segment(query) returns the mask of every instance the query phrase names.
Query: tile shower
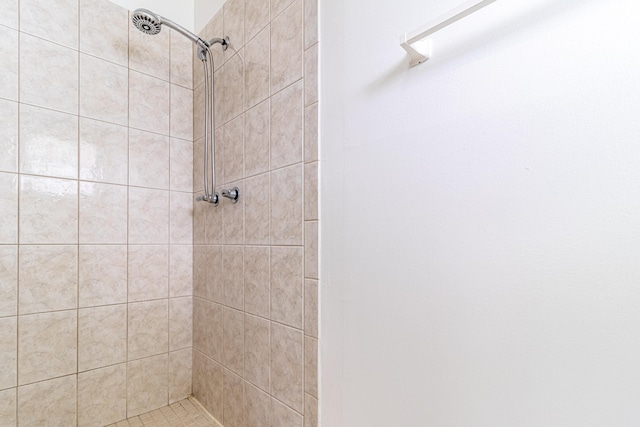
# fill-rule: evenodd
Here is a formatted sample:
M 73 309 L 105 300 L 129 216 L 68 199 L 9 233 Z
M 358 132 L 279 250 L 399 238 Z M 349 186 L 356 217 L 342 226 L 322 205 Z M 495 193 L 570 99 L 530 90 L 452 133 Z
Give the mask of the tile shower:
M 128 11 L 105 0 L 3 0 L 0 27 L 0 331 L 0 425 L 41 426 L 103 426 L 178 401 L 193 393 L 224 426 L 315 426 L 317 406 L 317 60 L 317 29 L 315 1 L 230 0 L 203 31 L 209 37 L 227 34 L 240 53 L 216 51 L 216 148 L 219 185 L 238 185 L 242 199 L 236 206 L 224 199 L 218 208 L 192 202 L 200 189 L 203 127 L 201 65 L 194 61 L 191 42 L 167 30 L 152 38 L 131 28 Z

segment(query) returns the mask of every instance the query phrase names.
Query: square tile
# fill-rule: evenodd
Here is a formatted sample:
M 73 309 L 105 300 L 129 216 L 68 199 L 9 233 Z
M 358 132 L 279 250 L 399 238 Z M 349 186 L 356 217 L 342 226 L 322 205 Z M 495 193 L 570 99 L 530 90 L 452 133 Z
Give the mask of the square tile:
M 122 420 L 126 418 L 126 399 L 127 395 L 126 368 L 126 364 L 120 364 L 78 374 L 78 426 L 102 426 Z
M 264 245 L 269 244 L 270 238 L 269 234 L 270 230 L 270 200 L 269 196 L 270 186 L 270 177 L 268 173 L 245 179 L 245 192 L 244 196 L 245 214 L 245 244 L 249 244 Z
M 77 309 L 78 279 L 78 246 L 57 245 L 39 246 L 21 245 L 19 252 L 19 314 L 27 314 L 57 310 Z
M 318 102 L 319 96 L 318 89 L 319 91 L 318 82 L 318 44 L 316 44 L 306 50 L 304 54 L 304 105 L 307 106 Z
M 304 0 L 304 44 L 305 50 L 318 42 L 318 0 Z
M 245 147 L 244 151 L 245 157 L 245 176 L 249 177 L 269 171 L 270 163 L 270 101 L 266 100 L 255 107 L 246 112 L 245 127 Z
M 299 247 L 271 247 L 271 289 L 270 294 L 271 298 L 271 319 L 302 330 L 303 324 L 303 250 Z
M 80 17 L 79 21 L 80 31 L 80 37 L 79 41 L 80 51 L 105 59 L 123 66 L 128 66 L 128 37 L 129 15 L 128 10 L 108 0 L 80 0 Z
M 193 247 L 190 245 L 170 245 L 169 275 L 169 297 L 189 296 L 193 294 Z
M 16 245 L 2 245 L 0 248 L 0 317 L 9 316 L 15 316 L 17 313 L 17 289 L 18 267 L 18 250 Z
M 81 244 L 127 244 L 127 186 L 86 182 L 80 182 L 80 215 L 79 219 L 80 229 L 79 240 Z
M 224 136 L 223 140 L 224 146 L 223 157 L 222 160 L 225 166 L 223 183 L 229 183 L 237 181 L 244 177 L 244 115 L 240 115 L 223 126 Z
M 85 54 L 80 54 L 80 99 L 79 110 L 81 116 L 121 125 L 128 126 L 128 68 Z
M 16 387 L 17 383 L 17 317 L 13 316 L 12 317 L 0 318 L 0 365 L 2 368 L 0 371 L 0 390 L 9 388 Z
M 166 299 L 162 300 L 150 301 L 129 304 L 128 313 L 128 359 L 132 360 L 168 352 L 168 304 Z
M 295 0 L 292 4 L 285 9 L 283 13 L 273 19 L 271 23 L 271 47 L 270 56 L 271 93 L 273 94 L 281 90 L 302 77 L 303 73 L 303 31 L 302 0 Z M 272 9 L 274 5 L 272 1 Z
M 169 192 L 167 191 L 142 188 L 129 187 L 129 223 L 128 227 L 129 239 L 130 244 L 169 244 Z
M 305 406 L 304 427 L 318 427 L 318 400 L 315 398 L 305 393 Z
M 4 0 L 3 3 L 3 12 L 0 18 L 0 25 L 2 25 L 14 29 L 18 29 L 19 15 L 19 0 Z
M 0 99 L 0 152 L 5 153 L 0 158 L 0 171 L 13 172 L 18 172 L 18 105 L 16 102 Z
M 227 0 L 223 6 L 223 13 L 224 35 L 229 37 L 233 45 L 238 49 L 245 44 L 244 34 L 245 14 L 245 0 Z M 227 50 L 225 53 L 225 59 L 230 58 L 234 54 L 233 50 Z
M 194 87 L 193 82 L 193 56 L 194 46 L 192 42 L 177 32 L 171 30 L 170 35 L 170 79 L 171 83 L 179 85 L 189 89 Z
M 129 126 L 135 128 L 168 136 L 170 125 L 170 106 L 169 102 L 170 96 L 170 88 L 168 82 L 154 77 L 131 70 L 129 73 Z M 148 46 L 157 46 L 157 43 L 149 43 Z M 131 31 L 145 35 L 134 29 L 133 28 Z
M 111 304 L 127 303 L 127 245 L 103 245 L 97 246 L 81 245 L 79 251 L 79 307 L 87 307 Z
M 247 43 L 261 30 L 269 23 L 270 17 L 270 0 L 252 0 L 245 2 L 245 39 Z
M 225 370 L 223 379 L 224 383 L 223 387 L 224 413 L 224 427 L 243 427 L 243 382 L 242 378 L 230 372 Z
M 303 418 L 301 415 L 277 400 L 272 398 L 271 401 L 271 413 L 272 425 L 276 425 L 280 427 L 303 427 Z
M 170 89 L 171 93 L 170 122 L 170 134 L 172 137 L 179 138 L 186 140 L 193 140 L 193 91 L 189 89 L 173 84 Z
M 18 417 L 20 425 L 33 426 L 45 426 L 50 424 L 53 419 L 58 425 L 68 427 L 76 427 L 77 413 L 77 375 L 70 375 L 63 377 L 24 386 L 18 388 Z
M 245 48 L 245 88 L 246 108 L 250 108 L 263 101 L 269 97 L 270 91 L 270 27 L 268 26 L 254 38 L 248 42 Z M 255 2 L 248 3 L 261 3 L 263 0 Z
M 303 332 L 271 322 L 271 395 L 295 410 L 299 412 L 303 411 L 304 396 L 303 383 Z M 275 425 L 283 425 L 279 423 Z
M 130 417 L 154 410 L 168 404 L 168 354 L 162 354 L 160 355 L 134 361 L 128 362 L 127 367 L 128 378 L 127 379 L 127 417 Z
M 18 83 L 19 69 L 18 31 L 0 26 L 0 69 L 2 69 L 2 73 L 0 73 L 0 98 L 16 101 L 18 100 Z
M 18 244 L 18 175 L 13 173 L 4 173 L 0 172 L 0 199 L 2 202 L 0 205 L 0 218 L 2 218 L 2 222 L 0 222 L 0 244 Z
M 239 375 L 243 375 L 244 357 L 244 316 L 242 311 L 226 308 L 224 308 L 224 342 L 223 359 L 225 368 L 229 369 Z
M 126 361 L 127 341 L 127 305 L 117 305 L 82 309 L 78 311 L 78 368 L 80 372 L 124 362 Z
M 129 184 L 135 186 L 168 190 L 170 176 L 169 172 L 170 160 L 170 142 L 169 137 L 139 130 L 131 129 L 129 132 Z
M 76 49 L 78 48 L 78 11 L 79 7 L 78 0 L 20 0 L 20 30 L 47 40 Z
M 271 426 L 270 409 L 270 402 L 271 398 L 268 394 L 253 386 L 249 383 L 245 383 L 244 394 L 244 418 L 246 427 Z
M 268 319 L 270 315 L 270 249 L 268 246 L 260 247 L 253 247 L 245 246 L 244 271 L 244 281 L 245 311 Z
M 305 164 L 304 192 L 305 206 L 305 220 L 318 220 L 318 162 Z
M 272 245 L 301 245 L 303 241 L 303 168 L 301 164 L 271 172 L 270 183 L 271 188 L 270 197 L 271 221 L 271 239 L 270 241 Z
M 193 142 L 174 138 L 170 138 L 170 190 L 193 193 Z
M 128 266 L 128 302 L 168 298 L 169 260 L 169 245 L 129 245 Z
M 318 222 L 305 222 L 305 272 L 304 274 L 306 278 L 318 279 L 319 274 L 318 255 Z
M 186 398 L 192 394 L 192 350 L 190 347 L 185 349 L 169 353 L 169 404 Z
M 244 252 L 242 246 L 225 246 L 223 253 L 223 264 L 224 290 L 224 301 L 227 306 L 242 310 L 244 306 L 244 286 L 243 263 Z
M 319 159 L 318 148 L 318 116 L 319 106 L 317 103 L 305 108 L 304 145 L 304 158 L 306 163 L 316 161 Z
M 170 72 L 170 34 L 174 30 L 167 28 L 152 37 L 138 30 L 132 25 L 128 25 L 129 33 L 129 65 L 130 69 L 167 81 L 169 80 Z
M 128 184 L 128 131 L 126 127 L 80 117 L 80 179 L 118 184 Z
M 273 96 L 271 100 L 270 147 L 271 169 L 278 168 L 303 161 L 303 82 L 300 81 Z
M 193 197 L 191 193 L 170 192 L 170 244 L 188 244 L 193 242 Z
M 0 425 L 11 426 L 17 426 L 17 388 L 12 388 L 6 390 L 0 391 Z
M 244 378 L 256 386 L 267 392 L 269 391 L 270 387 L 270 324 L 269 320 L 254 316 L 249 315 L 245 315 L 245 329 L 244 333 L 245 343 Z
M 304 350 L 305 354 L 305 374 L 304 380 L 305 388 L 305 392 L 316 398 L 318 397 L 318 340 L 310 337 L 305 337 L 305 346 Z
M 318 325 L 319 321 L 318 314 L 318 280 L 305 279 L 305 284 L 304 299 L 305 297 L 304 316 L 304 329 L 305 335 L 318 338 Z
M 169 350 L 173 351 L 192 347 L 193 315 L 193 301 L 191 297 L 184 297 L 182 298 L 171 298 L 169 301 Z

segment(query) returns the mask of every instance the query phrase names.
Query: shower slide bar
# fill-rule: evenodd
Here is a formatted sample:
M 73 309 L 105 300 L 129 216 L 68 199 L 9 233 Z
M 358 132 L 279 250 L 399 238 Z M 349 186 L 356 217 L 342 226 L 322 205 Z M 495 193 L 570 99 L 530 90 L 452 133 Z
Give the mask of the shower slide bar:
M 431 55 L 431 44 L 430 40 L 422 40 L 430 35 L 487 6 L 498 0 L 470 0 L 442 15 L 433 21 L 415 30 L 403 34 L 400 38 L 400 45 L 408 54 L 410 58 L 410 66 L 414 66 L 422 63 L 428 60 Z

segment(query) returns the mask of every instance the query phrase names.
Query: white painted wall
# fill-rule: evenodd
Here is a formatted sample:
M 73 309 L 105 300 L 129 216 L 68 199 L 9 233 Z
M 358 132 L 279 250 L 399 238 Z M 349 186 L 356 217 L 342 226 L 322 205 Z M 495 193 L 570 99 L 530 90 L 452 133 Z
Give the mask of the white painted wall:
M 222 7 L 226 0 L 194 0 L 195 22 L 195 27 L 196 33 L 201 31 L 209 21 Z M 255 0 L 248 0 L 253 1 Z
M 322 229 L 321 234 L 321 414 L 323 427 L 640 426 L 640 173 L 640 4 L 625 0 L 502 0 L 436 35 L 433 58 L 428 63 L 409 70 L 397 37 L 459 4 L 460 0 L 321 0 Z
M 111 0 L 112 2 L 133 11 L 138 8 L 146 8 L 177 23 L 191 31 L 194 31 L 194 0 Z

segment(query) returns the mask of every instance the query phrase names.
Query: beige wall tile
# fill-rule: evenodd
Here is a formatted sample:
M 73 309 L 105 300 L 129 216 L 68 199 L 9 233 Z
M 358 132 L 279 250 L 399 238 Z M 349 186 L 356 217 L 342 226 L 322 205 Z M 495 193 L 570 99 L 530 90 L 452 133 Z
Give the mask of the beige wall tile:
M 243 268 L 244 263 L 243 254 L 243 247 L 239 246 L 225 246 L 223 252 L 223 259 L 224 295 L 225 304 L 230 307 L 242 310 L 244 306 L 244 289 L 243 277 L 244 279 Z
M 304 427 L 318 427 L 318 400 L 315 398 L 305 393 Z
M 210 40 L 213 38 L 222 38 L 224 34 L 223 25 L 223 9 L 221 8 L 207 24 L 203 30 L 198 34 L 205 40 Z M 217 70 L 224 62 L 224 53 L 220 45 L 216 43 L 212 50 L 215 68 Z M 194 55 L 194 80 L 194 84 L 196 85 L 202 82 L 202 68 L 201 61 Z
M 272 97 L 271 102 L 270 148 L 271 170 L 303 161 L 303 81 L 301 80 Z
M 193 299 L 190 297 L 184 297 L 182 298 L 171 298 L 169 301 L 169 350 L 173 351 L 192 347 L 193 317 Z
M 77 375 L 67 376 L 24 386 L 18 388 L 18 417 L 20 425 L 31 426 L 44 426 L 49 425 L 53 419 L 57 425 L 68 427 L 76 427 L 77 415 Z
M 165 135 L 169 135 L 170 122 L 169 121 L 169 113 L 170 109 L 169 96 L 170 89 L 167 81 L 162 80 L 134 71 L 129 71 L 129 123 L 130 127 L 148 131 Z M 149 43 L 148 46 L 159 46 L 155 43 Z M 131 29 L 145 37 L 145 35 L 137 30 Z
M 128 228 L 130 244 L 167 244 L 169 241 L 169 191 L 130 187 L 129 192 L 129 226 Z
M 191 348 L 187 348 L 181 350 L 169 353 L 169 403 L 173 403 L 186 398 L 192 394 L 192 363 L 193 357 Z
M 153 355 L 157 355 L 168 351 L 168 302 L 165 300 L 150 301 L 135 303 L 130 303 L 128 309 L 128 360 L 132 360 Z
M 245 40 L 248 44 L 250 40 L 268 24 L 270 19 L 270 0 L 252 0 L 245 2 Z
M 29 176 L 20 176 L 20 244 L 73 244 L 78 242 L 78 183 L 74 181 L 50 178 L 45 178 Z
M 167 298 L 168 294 L 169 258 L 169 247 L 166 245 L 128 245 L 128 302 L 154 299 Z
M 304 182 L 305 200 L 305 220 L 318 220 L 318 163 L 305 164 L 305 178 Z
M 128 68 L 85 54 L 80 54 L 80 78 L 79 82 L 80 98 L 79 110 L 81 116 L 87 117 L 126 126 L 128 122 Z
M 271 298 L 271 319 L 299 329 L 303 328 L 303 280 L 302 276 L 303 258 L 303 250 L 299 247 L 271 247 L 271 289 L 270 294 Z
M 120 364 L 78 374 L 78 426 L 83 427 L 98 427 L 119 421 L 126 418 L 126 364 Z
M 270 395 L 255 387 L 249 383 L 245 382 L 244 393 L 244 417 L 245 427 L 250 427 L 271 426 L 270 411 Z
M 318 279 L 318 222 L 305 222 L 305 277 L 309 278 Z
M 241 58 L 244 54 L 242 49 L 239 56 L 236 54 L 229 59 L 222 68 L 222 79 L 216 78 L 216 84 L 221 83 L 223 84 L 221 97 L 216 95 L 216 99 L 220 101 L 215 104 L 221 108 L 222 122 L 218 121 L 216 126 L 226 123 L 242 113 L 244 109 L 244 65 Z M 229 52 L 234 51 L 230 48 Z
M 292 3 L 292 0 L 271 0 L 271 20 L 275 19 L 278 15 L 282 13 L 282 12 L 288 5 Z
M 223 128 L 224 135 L 223 139 L 224 145 L 223 158 L 221 159 L 224 163 L 224 177 L 221 182 L 228 183 L 240 180 L 244 177 L 244 115 L 240 115 L 226 124 Z
M 226 370 L 224 372 L 223 398 L 224 410 L 224 427 L 243 427 L 243 390 L 244 386 L 242 378 Z
M 304 329 L 305 335 L 317 338 L 318 334 L 318 280 L 305 279 L 305 289 L 304 296 L 305 294 L 304 321 Z
M 301 245 L 303 241 L 303 168 L 300 164 L 272 172 L 270 179 L 271 190 L 270 195 L 271 223 L 271 239 L 270 241 L 272 245 Z
M 127 349 L 127 305 L 119 305 L 89 308 L 78 310 L 78 371 L 84 371 L 125 362 Z
M 0 391 L 0 425 L 13 426 L 17 426 L 17 389 L 15 388 Z
M 193 91 L 189 89 L 173 84 L 170 89 L 171 93 L 170 124 L 170 136 L 188 140 L 193 140 Z
M 304 92 L 305 106 L 318 102 L 318 44 L 316 44 L 306 50 L 304 56 L 304 81 L 305 87 Z
M 118 184 L 128 184 L 128 129 L 125 127 L 84 118 L 80 118 L 80 178 L 85 180 L 96 181 Z
M 269 171 L 270 161 L 270 101 L 267 100 L 247 111 L 245 123 L 245 147 L 244 151 L 245 157 L 245 176 L 249 177 Z
M 192 42 L 181 34 L 174 31 L 170 31 L 170 82 L 191 89 L 193 86 L 193 68 L 192 70 L 194 46 Z
M 18 37 L 18 31 L 8 28 L 0 27 L 0 66 L 2 70 L 0 74 L 0 97 L 16 101 L 18 100 L 18 78 L 19 74 Z
M 169 275 L 169 297 L 189 296 L 193 294 L 193 246 L 189 245 L 170 245 Z
M 172 191 L 193 192 L 193 142 L 174 138 L 170 138 L 170 188 Z
M 22 102 L 74 114 L 78 114 L 78 51 L 21 33 L 20 38 L 20 98 Z M 45 9 L 54 9 L 48 1 Z M 49 27 L 40 25 L 44 30 Z M 42 55 L 43 51 L 47 51 L 47 55 Z M 21 6 L 26 7 L 24 1 Z M 50 84 L 53 80 L 57 84 Z M 70 32 L 68 27 L 66 32 Z
M 80 192 L 79 243 L 84 244 L 127 244 L 127 186 L 86 182 L 80 182 Z
M 305 108 L 305 121 L 304 144 L 304 157 L 306 163 L 319 160 L 318 151 L 318 104 L 315 104 Z
M 131 417 L 137 415 L 159 408 L 168 404 L 168 376 L 167 372 L 168 364 L 168 354 L 163 354 L 143 359 L 128 362 L 127 367 L 127 417 Z
M 304 398 L 303 383 L 303 335 L 300 331 L 271 322 L 271 395 L 292 408 L 299 412 L 303 412 L 303 402 Z M 283 425 L 279 423 L 275 425 Z
M 77 308 L 78 281 L 78 247 L 62 245 L 40 246 L 21 245 L 19 252 L 19 314 L 27 314 L 59 310 L 73 309 Z
M 223 362 L 224 358 L 223 350 L 224 348 L 224 309 L 221 305 L 211 302 L 205 302 L 205 318 L 206 323 L 201 327 L 204 327 L 205 345 L 205 354 L 211 358 L 221 363 Z
M 204 245 L 207 241 L 207 234 L 209 230 L 206 225 L 206 216 L 209 210 L 209 203 L 196 201 L 194 196 L 193 205 L 193 245 Z M 195 194 L 202 195 L 203 193 L 202 189 Z M 200 179 L 202 183 L 202 175 Z
M 271 35 L 270 26 L 267 26 L 251 40 L 247 42 L 244 52 L 245 56 L 245 86 L 246 108 L 250 108 L 263 101 L 269 97 L 270 91 L 270 37 Z M 268 8 L 268 3 L 263 0 L 260 0 L 247 3 L 257 6 L 264 2 Z M 269 19 L 267 14 L 266 19 Z
M 22 385 L 64 375 L 75 373 L 77 366 L 77 310 L 40 314 L 23 316 L 19 316 L 18 353 L 18 384 Z
M 232 45 L 238 49 L 245 44 L 244 34 L 245 18 L 245 0 L 228 0 L 224 3 L 223 10 L 223 15 L 224 35 L 229 37 Z M 227 60 L 234 55 L 233 49 L 228 49 L 225 52 L 225 60 Z
M 79 40 L 80 51 L 111 61 L 124 66 L 128 66 L 128 29 L 129 23 L 128 10 L 107 0 L 80 0 L 79 17 L 79 25 L 80 29 Z
M 194 140 L 196 139 L 203 138 L 205 134 L 205 97 L 206 91 L 203 82 L 198 86 L 194 87 L 193 96 L 193 130 Z M 214 124 L 218 126 L 219 122 Z M 207 82 L 211 82 L 209 78 Z M 210 90 L 210 86 L 206 89 Z M 216 96 L 216 104 L 218 100 Z
M 4 153 L 0 160 L 0 171 L 13 172 L 18 172 L 18 105 L 16 102 L 0 99 L 0 152 Z M 0 85 L 1 87 L 3 77 L 0 77 Z M 0 52 L 0 58 L 2 58 L 2 52 Z M 0 26 L 0 33 L 3 31 Z M 0 67 L 4 67 L 1 63 Z
M 231 182 L 226 187 L 230 190 L 238 187 L 239 195 L 238 203 L 232 203 L 232 201 L 221 197 L 221 205 L 223 213 L 223 222 L 222 227 L 224 234 L 224 244 L 242 245 L 244 242 L 244 220 L 245 188 L 244 181 L 240 181 L 238 182 Z
M 154 133 L 140 131 L 132 128 L 129 132 L 129 181 L 130 185 L 150 188 L 165 189 L 169 189 L 169 181 L 170 141 L 168 137 Z
M 223 337 L 224 341 L 223 358 L 224 366 L 238 375 L 243 375 L 244 371 L 244 316 L 242 311 L 226 308 L 224 308 L 224 328 Z
M 305 392 L 314 397 L 318 398 L 318 340 L 310 337 L 305 337 L 305 346 L 304 350 L 305 354 L 305 371 L 304 384 Z
M 268 173 L 245 179 L 245 194 L 244 198 L 245 212 L 245 244 L 254 244 L 263 245 L 269 243 L 270 221 L 270 201 L 269 197 L 270 185 L 270 178 Z
M 201 245 L 195 245 L 193 248 L 193 295 L 203 299 L 207 298 L 207 267 L 208 269 L 207 260 L 207 246 Z
M 304 0 L 304 48 L 306 49 L 318 42 L 318 0 Z
M 4 245 L 0 247 L 0 317 L 9 316 L 15 316 L 17 313 L 17 289 L 18 267 L 18 247 L 14 245 Z
M 17 30 L 19 21 L 19 0 L 7 0 L 3 2 L 3 13 L 0 19 L 0 25 L 3 25 Z
M 17 351 L 18 347 L 17 342 L 17 317 L 13 316 L 12 317 L 0 318 L 0 365 L 2 368 L 0 371 L 0 390 L 17 386 Z
M 262 247 L 250 247 L 245 247 L 244 268 L 244 281 L 245 311 L 262 317 L 269 318 L 270 314 L 270 249 L 268 246 Z
M 194 351 L 194 394 L 209 412 L 218 420 L 223 420 L 223 368 L 217 363 Z
M 72 115 L 21 104 L 20 109 L 20 172 L 25 173 L 65 178 L 77 178 L 78 174 L 78 118 Z
M 206 285 L 204 297 L 212 301 L 220 303 L 224 303 L 224 288 L 225 276 L 223 272 L 223 246 L 208 246 L 206 250 Z
M 283 404 L 279 401 L 275 399 L 271 399 L 271 411 L 272 425 L 276 425 L 280 427 L 303 427 L 303 418 L 300 414 Z
M 130 69 L 167 81 L 170 79 L 170 34 L 172 30 L 167 28 L 152 37 L 141 32 L 132 25 L 128 25 L 129 33 L 129 65 Z
M 127 302 L 127 246 L 121 245 L 107 245 L 95 246 L 81 245 L 79 249 L 79 307 L 86 307 Z
M 271 65 L 270 69 L 271 83 L 271 93 L 273 94 L 281 90 L 302 77 L 303 73 L 303 47 L 302 0 L 295 0 L 291 5 L 286 8 L 282 14 L 271 21 L 271 44 L 270 57 Z M 272 1 L 272 9 L 274 5 Z
M 193 242 L 193 197 L 191 193 L 170 192 L 170 244 L 188 244 Z
M 224 225 L 224 207 L 228 204 L 220 200 L 220 204 L 217 206 L 207 203 L 201 203 L 203 209 L 205 213 L 206 222 L 205 237 L 206 244 L 221 244 L 226 243 L 224 235 L 225 234 Z M 220 199 L 222 199 L 221 194 L 221 187 L 219 185 L 216 189 L 216 193 L 218 193 Z M 228 223 L 233 224 L 233 216 Z M 216 156 L 216 158 L 221 158 L 221 156 Z
M 207 312 L 206 301 L 198 297 L 194 297 L 193 302 L 193 347 L 203 354 L 206 353 L 206 344 L 208 329 L 206 325 L 207 321 Z
M 78 0 L 20 0 L 20 30 L 47 40 L 76 49 L 78 48 Z
M 18 244 L 18 175 L 13 173 L 0 173 L 0 199 L 3 203 L 0 203 L 0 217 L 2 220 L 0 223 L 0 244 Z
M 245 343 L 244 378 L 251 383 L 265 391 L 268 392 L 270 388 L 270 324 L 269 320 L 254 316 L 249 315 L 245 315 L 245 329 L 244 333 Z

